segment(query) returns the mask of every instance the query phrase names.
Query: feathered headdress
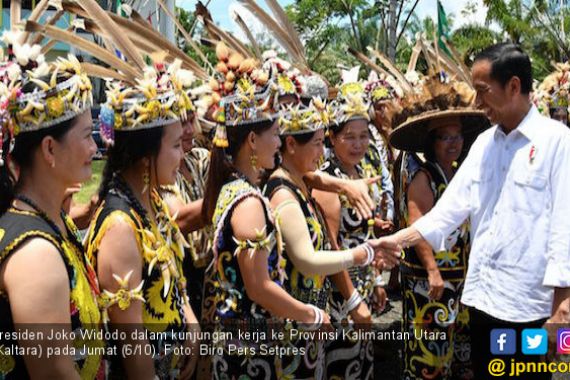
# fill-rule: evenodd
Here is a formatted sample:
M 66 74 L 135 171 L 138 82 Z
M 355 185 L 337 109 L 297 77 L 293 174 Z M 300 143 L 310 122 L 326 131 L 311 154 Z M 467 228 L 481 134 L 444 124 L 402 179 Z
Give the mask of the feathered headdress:
M 6 80 L 0 84 L 0 90 L 4 98 L 4 107 L 8 110 L 14 135 L 21 133 L 35 131 L 53 126 L 73 118 L 81 114 L 91 107 L 93 102 L 91 82 L 75 56 L 71 55 L 66 58 L 60 58 L 54 62 L 47 63 L 41 53 L 41 45 L 19 44 L 21 33 L 10 32 L 3 35 L 3 41 L 8 45 L 13 61 L 6 66 Z
M 191 84 L 192 73 L 180 68 L 181 62 L 177 60 L 172 65 L 168 66 L 162 63 L 147 67 L 144 71 L 144 78 L 137 80 L 137 86 L 129 86 L 119 81 L 108 81 L 107 100 L 101 108 L 100 114 L 101 130 L 103 137 L 111 143 L 114 139 L 114 131 L 135 131 L 168 125 L 178 120 L 184 121 L 187 117 L 189 112 L 194 112 L 195 108 L 187 92 L 186 86 Z
M 395 148 L 408 151 L 419 152 L 423 151 L 429 131 L 429 123 L 434 120 L 449 118 L 458 118 L 462 120 L 463 133 L 467 135 L 477 133 L 488 127 L 489 123 L 483 111 L 476 110 L 473 105 L 475 98 L 475 92 L 467 83 L 449 78 L 443 71 L 425 79 L 422 89 L 420 94 L 407 96 L 402 102 L 402 110 L 393 117 L 394 130 L 390 136 L 390 142 Z
M 306 106 L 301 103 L 297 104 L 289 104 L 284 106 L 280 113 L 279 122 L 281 135 L 292 135 L 310 133 L 326 128 L 334 122 L 334 111 L 330 104 L 318 97 L 311 99 L 310 105 Z
M 215 118 L 218 123 L 214 140 L 215 146 L 223 148 L 228 147 L 226 128 L 252 124 L 269 121 L 273 119 L 275 112 L 273 107 L 271 87 L 267 85 L 269 77 L 268 73 L 259 67 L 259 62 L 250 58 L 245 58 L 239 53 L 232 51 L 221 41 L 216 47 L 216 53 L 218 60 L 216 67 L 217 73 L 210 81 L 210 86 L 214 93 L 213 97 Z
M 544 115 L 550 115 L 550 108 L 567 108 L 570 103 L 570 62 L 560 63 L 555 64 L 555 71 L 547 76 L 540 84 L 535 91 L 533 98 L 539 109 Z
M 329 90 L 328 85 L 319 74 L 314 74 L 303 75 L 300 79 L 302 85 L 301 96 L 302 99 L 311 99 L 319 97 L 322 99 L 327 99 L 329 94 Z
M 397 89 L 397 85 L 393 82 L 389 84 L 389 81 L 384 79 L 380 79 L 375 71 L 371 71 L 365 84 L 365 90 L 368 96 L 371 103 L 374 103 L 382 101 L 388 101 L 400 98 L 401 90 L 398 93 Z
M 342 83 L 339 88 L 335 105 L 337 121 L 340 124 L 353 120 L 370 120 L 369 112 L 370 104 L 367 98 L 364 83 L 359 81 L 358 77 L 360 66 L 356 66 L 349 70 L 342 70 L 341 76 L 342 78 Z
M 289 95 L 295 97 L 298 101 L 302 92 L 302 83 L 300 79 L 300 72 L 296 69 L 288 62 L 278 57 L 277 52 L 273 50 L 270 50 L 263 53 L 264 62 L 262 68 L 269 73 L 269 79 L 274 90 L 275 96 L 275 100 L 276 108 L 280 98 Z

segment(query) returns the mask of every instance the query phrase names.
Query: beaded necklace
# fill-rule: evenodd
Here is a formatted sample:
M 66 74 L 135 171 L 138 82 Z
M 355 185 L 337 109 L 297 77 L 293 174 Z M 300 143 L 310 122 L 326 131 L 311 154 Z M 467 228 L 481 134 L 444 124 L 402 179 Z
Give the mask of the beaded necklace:
M 60 214 L 67 232 L 73 235 L 74 239 L 69 239 L 64 236 L 61 230 L 53 220 L 33 201 L 28 197 L 20 194 L 15 196 L 15 199 L 20 201 L 30 206 L 39 217 L 44 220 L 62 241 L 62 248 L 65 251 L 71 249 L 72 253 L 71 254 L 75 256 L 74 260 L 78 260 L 77 264 L 79 267 L 78 269 L 83 272 L 88 280 L 92 291 L 96 294 L 100 293 L 97 279 L 94 270 L 89 263 L 83 256 L 83 248 L 80 243 L 80 238 L 75 230 L 68 225 L 67 218 L 63 210 L 62 210 Z M 70 241 L 75 248 L 74 250 L 68 245 Z
M 57 235 L 59 237 L 62 239 L 66 239 L 61 230 L 53 220 L 33 201 L 30 198 L 23 195 L 15 195 L 15 199 L 20 201 L 26 204 L 31 207 L 38 216 L 48 224 Z M 64 214 L 62 210 L 61 212 L 61 216 L 65 224 Z
M 114 192 L 118 195 L 124 197 L 130 205 L 141 218 L 146 228 L 151 228 L 151 223 L 147 211 L 141 203 L 135 196 L 130 187 L 123 178 L 117 175 L 114 175 L 111 185 L 111 189 L 110 191 Z

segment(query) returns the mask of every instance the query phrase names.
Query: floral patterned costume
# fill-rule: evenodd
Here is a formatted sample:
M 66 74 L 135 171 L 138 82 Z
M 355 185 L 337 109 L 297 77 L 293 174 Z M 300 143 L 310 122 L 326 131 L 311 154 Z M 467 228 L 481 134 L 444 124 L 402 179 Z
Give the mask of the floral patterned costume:
M 231 339 L 220 339 L 214 344 L 224 352 L 221 356 L 217 350 L 213 360 L 213 378 L 218 379 L 231 379 L 230 375 L 246 379 L 272 379 L 281 378 L 284 373 L 290 373 L 283 365 L 280 358 L 276 356 L 261 356 L 253 353 L 262 344 L 275 345 L 280 343 L 270 341 L 269 336 L 254 340 L 238 339 L 238 330 L 252 333 L 261 332 L 267 334 L 270 327 L 283 324 L 276 318 L 272 318 L 270 314 L 259 305 L 248 298 L 236 255 L 243 250 L 252 249 L 252 255 L 259 254 L 258 250 L 268 251 L 267 267 L 271 280 L 282 287 L 284 279 L 284 262 L 281 256 L 281 237 L 273 219 L 270 206 L 259 190 L 245 179 L 238 178 L 222 186 L 213 217 L 213 223 L 216 228 L 214 235 L 214 247 L 213 275 L 215 290 L 215 306 L 216 312 L 215 321 L 216 331 L 220 333 L 229 333 Z M 256 240 L 241 241 L 235 238 L 231 224 L 231 218 L 236 206 L 242 201 L 250 197 L 257 198 L 263 203 L 266 223 L 264 230 L 260 231 Z M 241 353 L 227 351 L 231 344 L 241 348 Z
M 315 252 L 331 248 L 326 233 L 324 219 L 317 204 L 312 197 L 307 198 L 297 185 L 283 178 L 273 177 L 267 182 L 264 192 L 270 198 L 277 191 L 284 188 L 290 191 L 299 203 L 307 224 Z M 285 246 L 284 256 L 286 260 L 286 269 L 287 279 L 284 283 L 285 290 L 293 297 L 302 302 L 314 305 L 320 309 L 326 310 L 327 302 L 331 292 L 331 284 L 327 276 L 304 276 L 287 257 L 287 247 Z M 321 379 L 324 375 L 324 341 L 310 341 L 298 339 L 291 343 L 298 347 L 302 347 L 306 350 L 306 354 L 300 361 L 298 357 L 285 357 L 284 361 L 294 369 L 295 379 L 314 378 Z
M 327 378 L 331 379 L 355 377 L 365 379 L 373 379 L 373 372 L 374 350 L 372 341 L 351 341 L 347 339 L 330 342 L 327 348 Z M 345 196 L 341 196 L 341 214 L 338 238 L 339 246 L 343 249 L 354 248 L 374 237 L 373 228 L 368 225 L 368 221 L 359 218 Z M 364 301 L 371 306 L 376 272 L 372 266 L 367 267 L 353 267 L 348 270 L 354 286 Z M 381 175 L 383 166 L 381 161 L 380 152 L 372 145 L 356 168 L 359 178 L 371 178 Z M 346 301 L 338 291 L 334 291 L 330 300 L 331 310 L 331 316 L 337 328 L 342 329 L 342 322 L 347 322 L 350 318 L 345 308 Z M 330 157 L 320 169 L 337 178 L 350 179 L 349 175 L 345 171 L 332 150 Z M 373 184 L 370 188 L 372 198 L 378 206 L 374 213 L 379 213 L 382 202 L 382 187 L 378 184 Z
M 180 359 L 170 347 L 178 347 L 184 344 L 184 333 L 188 330 L 183 307 L 190 305 L 186 293 L 186 281 L 182 272 L 183 249 L 182 236 L 175 223 L 169 218 L 167 208 L 156 191 L 151 192 L 152 201 L 157 212 L 157 219 L 163 221 L 157 225 L 154 221 L 149 220 L 141 206 L 136 204 L 123 183 L 115 179 L 115 184 L 108 193 L 94 217 L 87 242 L 87 254 L 94 268 L 97 268 L 97 256 L 100 243 L 106 232 L 117 222 L 127 223 L 135 233 L 143 264 L 142 273 L 143 283 L 139 288 L 129 291 L 130 295 L 124 292 L 129 290 L 122 288 L 114 294 L 106 291 L 101 294 L 100 301 L 105 320 L 108 320 L 107 309 L 116 303 L 122 311 L 130 307 L 131 299 L 143 299 L 143 324 L 149 338 L 149 342 L 153 347 L 155 373 L 161 379 L 169 379 L 178 377 Z M 110 374 L 117 379 L 124 376 L 119 358 L 114 358 Z
M 434 252 L 434 257 L 444 282 L 444 290 L 442 298 L 438 301 L 430 300 L 428 295 L 429 285 L 427 273 L 412 247 L 407 249 L 401 267 L 403 302 L 404 331 L 409 332 L 411 337 L 404 345 L 404 379 L 447 379 L 468 377 L 470 356 L 470 347 L 467 330 L 469 318 L 467 309 L 460 306 L 459 301 L 466 275 L 470 245 L 469 236 L 469 223 L 465 222 L 446 241 L 446 251 Z M 435 203 L 441 197 L 447 186 L 447 182 L 443 173 L 436 164 L 428 161 L 419 170 L 428 176 Z M 446 339 L 430 339 L 420 338 L 421 332 L 445 333 Z M 407 200 L 401 205 L 407 209 L 403 219 L 408 221 Z
M 31 239 L 38 238 L 47 240 L 56 247 L 64 263 L 68 277 L 70 293 L 70 301 L 71 330 L 75 335 L 75 339 L 72 343 L 76 350 L 76 354 L 73 358 L 76 370 L 82 379 L 105 379 L 105 371 L 100 349 L 104 347 L 104 342 L 93 337 L 84 338 L 80 330 L 96 332 L 100 329 L 101 316 L 97 303 L 98 285 L 95 273 L 83 254 L 83 249 L 79 241 L 79 234 L 71 219 L 63 215 L 66 226 L 67 237 L 63 237 L 35 212 L 22 211 L 11 207 L 0 219 L 0 267 L 14 252 Z M 18 345 L 11 340 L 0 340 L 0 379 L 25 379 L 29 377 L 24 361 L 22 357 L 9 355 L 7 350 Z M 17 328 L 14 324 L 10 307 L 10 301 L 7 294 L 0 292 L 0 330 L 4 333 L 15 332 Z

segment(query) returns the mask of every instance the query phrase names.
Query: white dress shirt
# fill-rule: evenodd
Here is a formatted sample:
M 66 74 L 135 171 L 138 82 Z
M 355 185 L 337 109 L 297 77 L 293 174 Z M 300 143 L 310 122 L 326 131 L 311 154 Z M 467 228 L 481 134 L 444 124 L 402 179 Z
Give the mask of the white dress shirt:
M 471 148 L 468 155 L 441 198 L 430 212 L 416 222 L 414 226 L 436 251 L 444 247 L 445 238 L 466 219 L 470 217 L 472 243 L 466 280 L 461 301 L 498 319 L 513 322 L 527 322 L 549 317 L 551 313 L 554 287 L 570 288 L 570 130 L 563 124 L 540 115 L 534 105 L 518 127 L 507 135 L 496 125 L 480 135 Z

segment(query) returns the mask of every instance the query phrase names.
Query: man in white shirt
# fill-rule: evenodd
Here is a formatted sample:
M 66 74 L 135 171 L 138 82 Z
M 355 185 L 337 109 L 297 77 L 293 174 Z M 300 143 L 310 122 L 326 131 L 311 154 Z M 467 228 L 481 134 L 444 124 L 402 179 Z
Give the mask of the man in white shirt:
M 494 126 L 480 135 L 440 200 L 429 213 L 408 228 L 398 232 L 394 237 L 402 246 L 412 246 L 425 239 L 436 251 L 444 249 L 444 239 L 466 219 L 470 217 L 472 244 L 466 281 L 461 301 L 470 308 L 472 336 L 472 355 L 475 368 L 475 379 L 489 378 L 487 367 L 491 356 L 490 330 L 494 328 L 511 328 L 516 330 L 517 350 L 514 356 L 517 361 L 538 361 L 538 356 L 521 356 L 522 341 L 520 332 L 523 328 L 541 327 L 548 318 L 550 349 L 555 349 L 557 324 L 569 323 L 570 312 L 570 131 L 560 123 L 540 115 L 529 99 L 532 83 L 531 64 L 527 55 L 517 46 L 510 44 L 499 44 L 487 48 L 477 56 L 472 68 L 472 80 L 477 93 L 477 106 L 485 111 Z M 549 379 L 549 374 L 525 375 L 525 379 Z

